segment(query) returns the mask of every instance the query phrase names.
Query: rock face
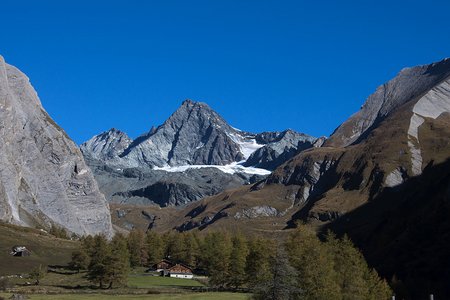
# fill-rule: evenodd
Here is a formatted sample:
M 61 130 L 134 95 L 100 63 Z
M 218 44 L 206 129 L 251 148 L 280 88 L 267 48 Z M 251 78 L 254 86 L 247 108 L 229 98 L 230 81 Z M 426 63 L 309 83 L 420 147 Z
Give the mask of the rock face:
M 407 102 L 418 99 L 435 86 L 450 75 L 450 59 L 446 59 L 436 63 L 408 68 L 403 69 L 396 77 L 378 88 L 374 94 L 370 95 L 360 111 L 355 114 L 335 130 L 331 137 L 326 141 L 325 146 L 343 147 L 351 144 L 355 142 L 366 133 L 376 126 L 394 111 Z
M 83 155 L 87 156 L 91 159 L 106 161 L 119 161 L 119 156 L 132 143 L 132 139 L 129 138 L 126 133 L 120 131 L 114 128 L 113 128 L 108 131 L 94 137 L 80 146 L 80 150 L 82 151 Z
M 81 235 L 102 233 L 108 236 L 112 236 L 112 229 L 108 205 L 103 195 L 99 190 L 90 170 L 86 165 L 82 155 L 78 148 L 62 129 L 56 125 L 43 108 L 37 95 L 26 76 L 16 68 L 7 64 L 0 56 L 0 215 L 0 219 L 6 222 L 27 226 L 42 226 L 48 228 L 52 226 L 64 227 L 71 232 Z
M 279 166 L 302 151 L 314 147 L 320 147 L 324 141 L 320 142 L 317 138 L 290 130 L 280 132 L 264 133 L 256 135 L 256 140 L 266 144 L 251 154 L 244 164 L 244 166 L 254 166 L 260 168 L 272 170 Z
M 223 165 L 242 160 L 246 155 L 239 145 L 248 142 L 246 136 L 230 126 L 215 112 L 203 103 L 186 100 L 181 106 L 164 124 L 135 140 L 121 155 L 128 167 L 155 167 L 190 165 Z
M 163 124 L 132 141 L 123 132 L 113 129 L 96 136 L 81 145 L 81 150 L 109 201 L 123 203 L 143 204 L 154 203 L 162 206 L 173 205 L 182 205 L 220 192 L 228 188 L 233 188 L 260 180 L 272 170 L 303 150 L 321 145 L 323 140 L 290 130 L 257 134 L 248 133 L 232 127 L 206 104 L 187 100 Z M 214 166 L 218 169 L 204 167 L 204 166 Z
M 153 170 L 134 168 L 120 169 L 108 167 L 101 161 L 86 160 L 94 173 L 100 188 L 110 202 L 119 204 L 148 205 L 155 204 L 162 207 L 183 205 L 218 193 L 224 190 L 241 186 L 246 184 L 250 184 L 265 178 L 264 176 L 254 175 L 243 173 L 229 174 L 223 172 L 216 168 L 212 168 L 188 169 L 183 172 L 168 172 L 160 170 Z

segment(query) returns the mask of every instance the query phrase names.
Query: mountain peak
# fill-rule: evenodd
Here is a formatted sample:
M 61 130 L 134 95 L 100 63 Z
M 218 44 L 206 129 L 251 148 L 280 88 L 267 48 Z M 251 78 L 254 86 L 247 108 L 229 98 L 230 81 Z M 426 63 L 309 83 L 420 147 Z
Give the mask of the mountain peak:
M 80 146 L 82 153 L 86 156 L 99 160 L 108 160 L 115 159 L 130 145 L 132 141 L 125 132 L 123 132 L 115 128 L 112 128 L 95 136 Z
M 225 120 L 207 104 L 203 102 L 198 102 L 188 99 L 183 101 L 181 106 L 169 117 L 163 125 L 166 125 L 175 128 L 179 128 L 182 126 L 191 126 L 196 127 L 196 123 L 201 123 L 205 126 L 223 127 L 225 129 L 229 131 L 234 131 L 231 126 L 229 126 Z

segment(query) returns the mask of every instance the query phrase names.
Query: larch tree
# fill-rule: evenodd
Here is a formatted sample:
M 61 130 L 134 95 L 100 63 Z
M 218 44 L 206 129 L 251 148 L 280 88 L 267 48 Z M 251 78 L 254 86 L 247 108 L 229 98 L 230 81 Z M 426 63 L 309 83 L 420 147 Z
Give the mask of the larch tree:
M 112 288 L 114 284 L 116 286 L 121 286 L 126 285 L 129 272 L 130 268 L 130 264 L 129 253 L 126 240 L 122 235 L 118 234 L 119 235 L 115 235 L 110 244 L 110 252 L 107 259 L 106 270 L 106 277 L 108 278 L 109 284 L 108 288 Z
M 228 283 L 231 287 L 237 288 L 241 286 L 245 283 L 246 279 L 246 271 L 245 273 L 246 266 L 246 262 L 249 250 L 248 251 L 247 241 L 242 234 L 238 233 L 232 237 L 232 248 L 230 256 L 229 276 Z
M 325 246 L 320 241 L 316 236 L 314 231 L 310 230 L 304 226 L 301 226 L 289 236 L 286 245 L 286 249 L 289 255 L 291 265 L 297 270 L 297 286 L 300 292 L 293 299 L 302 299 L 311 300 L 321 299 L 338 300 L 342 299 L 340 287 L 337 283 L 337 274 L 334 268 L 334 264 L 333 257 Z
M 296 280 L 297 272 L 290 264 L 289 259 L 282 245 L 277 246 L 275 257 L 271 258 L 271 276 L 266 279 L 268 280 L 261 281 L 254 289 L 254 294 L 253 298 L 259 300 L 285 300 L 294 299 L 296 295 L 301 292 L 297 286 Z
M 146 238 L 148 263 L 151 265 L 158 263 L 160 260 L 164 258 L 164 252 L 165 246 L 163 238 L 158 234 L 152 231 L 148 231 L 147 234 Z
M 204 240 L 202 251 L 202 260 L 204 264 L 209 275 L 209 281 L 213 286 L 217 286 L 222 287 L 226 286 L 229 273 L 230 261 L 231 250 L 232 246 L 231 240 L 229 234 L 222 232 L 212 232 L 207 234 Z
M 134 229 L 130 231 L 127 240 L 128 249 L 130 256 L 130 263 L 131 267 L 143 266 L 147 264 L 148 256 L 148 251 L 146 247 L 147 246 L 146 241 L 146 236 L 143 230 L 138 229 Z
M 85 270 L 88 268 L 89 264 L 89 257 L 86 251 L 83 247 L 80 247 L 80 249 L 73 252 L 72 253 L 71 260 L 69 263 L 69 267 L 74 270 L 76 270 L 79 274 L 80 270 Z
M 94 283 L 98 283 L 100 288 L 103 288 L 108 279 L 108 269 L 107 271 L 109 256 L 110 258 L 110 251 L 108 243 L 106 239 L 103 235 L 98 235 L 93 238 L 93 242 L 91 250 L 90 263 L 88 267 L 88 271 L 87 278 Z
M 265 282 L 270 280 L 271 274 L 271 259 L 273 256 L 274 249 L 274 245 L 268 240 L 258 238 L 249 241 L 248 246 L 249 251 L 247 256 L 245 269 L 246 277 L 246 282 L 249 287 L 253 287 L 258 286 L 260 282 Z

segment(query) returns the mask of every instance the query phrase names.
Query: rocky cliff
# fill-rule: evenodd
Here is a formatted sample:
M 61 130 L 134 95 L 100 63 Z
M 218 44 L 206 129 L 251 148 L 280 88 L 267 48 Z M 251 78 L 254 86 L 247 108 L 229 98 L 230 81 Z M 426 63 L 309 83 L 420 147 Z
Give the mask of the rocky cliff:
M 99 190 L 96 182 L 79 149 L 60 127 L 52 120 L 43 108 L 37 94 L 31 85 L 27 76 L 14 67 L 5 63 L 4 59 L 0 56 L 0 220 L 26 226 L 38 226 L 46 228 L 53 226 L 63 227 L 71 232 L 81 235 L 102 233 L 108 236 L 112 236 L 112 229 L 108 205 L 103 195 Z
M 340 126 L 335 131 L 330 138 L 326 141 L 325 146 L 344 147 L 356 142 L 367 134 L 393 112 L 394 112 L 404 104 L 408 102 L 420 99 L 427 92 L 450 75 L 450 59 L 446 59 L 436 63 L 408 68 L 402 69 L 396 77 L 379 87 L 366 101 L 359 111 L 352 116 Z

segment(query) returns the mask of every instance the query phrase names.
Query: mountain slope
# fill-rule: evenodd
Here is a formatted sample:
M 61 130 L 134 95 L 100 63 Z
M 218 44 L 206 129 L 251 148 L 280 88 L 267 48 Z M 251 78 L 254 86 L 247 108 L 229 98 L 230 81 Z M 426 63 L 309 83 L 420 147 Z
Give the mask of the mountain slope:
M 338 130 L 323 147 L 304 150 L 278 168 L 265 180 L 238 193 L 225 193 L 204 200 L 203 206 L 208 204 L 215 207 L 214 212 L 222 214 L 221 223 L 231 221 L 236 209 L 245 205 L 248 197 L 252 198 L 253 208 L 257 210 L 259 206 L 271 206 L 270 202 L 284 201 L 286 210 L 280 220 L 288 226 L 294 226 L 295 222 L 300 219 L 320 226 L 334 220 L 339 219 L 347 213 L 375 199 L 386 189 L 398 186 L 419 175 L 425 167 L 442 163 L 450 157 L 450 64 L 448 59 L 437 63 L 409 69 L 422 72 L 420 76 L 413 77 L 415 86 L 428 86 L 429 90 L 421 90 L 421 94 L 407 92 L 410 98 L 396 93 L 387 93 L 383 99 L 373 95 L 369 97 L 370 103 L 379 100 L 377 112 L 388 112 L 379 120 L 373 123 L 352 144 L 345 147 L 330 147 L 338 140 L 350 140 L 353 133 L 348 133 Z M 404 86 L 411 86 L 403 80 L 405 71 L 401 71 L 400 78 L 392 79 L 388 85 L 390 91 L 401 91 Z M 180 220 L 178 227 L 191 222 L 198 223 L 207 215 L 198 214 L 191 219 Z M 349 118 L 356 121 L 355 116 L 363 115 L 362 111 Z M 214 227 L 216 223 L 205 224 Z M 195 210 L 195 204 L 189 208 Z M 348 121 L 344 124 L 353 123 Z
M 0 220 L 11 223 L 28 226 L 41 226 L 48 228 L 52 225 L 65 228 L 77 234 L 90 234 L 103 233 L 110 236 L 112 231 L 108 205 L 104 197 L 100 192 L 90 170 L 86 165 L 82 155 L 78 148 L 60 127 L 55 124 L 42 107 L 41 103 L 28 78 L 16 68 L 5 63 L 0 56 L 0 215 Z
M 448 280 L 450 272 L 449 257 L 448 215 L 450 199 L 449 184 L 450 140 L 450 61 L 446 59 L 437 63 L 403 70 L 398 76 L 381 87 L 370 97 L 362 109 L 337 129 L 324 146 L 303 151 L 279 167 L 263 181 L 237 190 L 227 191 L 188 206 L 170 222 L 159 224 L 156 218 L 155 228 L 169 225 L 178 230 L 213 230 L 219 228 L 228 228 L 250 233 L 282 234 L 299 222 L 306 222 L 322 230 L 332 229 L 340 234 L 348 234 L 362 249 L 371 265 L 390 279 L 394 274 L 403 283 L 408 293 L 399 296 L 409 299 L 421 299 L 432 292 L 441 299 L 449 298 Z
M 407 102 L 420 98 L 438 83 L 442 81 L 450 75 L 450 59 L 446 59 L 436 63 L 408 68 L 403 69 L 397 76 L 388 82 L 377 88 L 376 92 L 370 95 L 360 110 L 352 116 L 340 126 L 335 131 L 330 138 L 326 141 L 325 146 L 344 147 L 349 145 L 355 142 L 375 127 L 392 112 Z

